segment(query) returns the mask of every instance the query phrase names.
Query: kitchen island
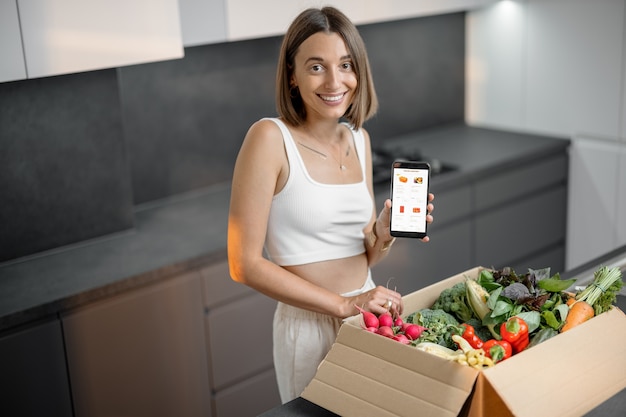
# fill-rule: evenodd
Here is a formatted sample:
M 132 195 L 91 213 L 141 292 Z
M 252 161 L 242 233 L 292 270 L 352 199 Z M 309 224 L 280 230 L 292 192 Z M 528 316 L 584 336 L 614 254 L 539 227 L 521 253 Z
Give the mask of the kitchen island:
M 221 184 L 205 190 L 137 207 L 133 230 L 0 264 L 0 351 L 5 371 L 0 381 L 10 407 L 39 406 L 42 410 L 74 408 L 74 416 L 89 415 L 102 402 L 117 404 L 123 409 L 131 404 L 149 415 L 157 408 L 164 414 L 171 405 L 194 415 L 254 415 L 278 405 L 271 358 L 271 318 L 274 302 L 229 279 L 226 261 L 226 237 L 230 184 Z M 557 138 L 456 125 L 450 125 L 388 139 L 385 148 L 418 149 L 425 157 L 436 158 L 453 169 L 432 178 L 431 189 L 436 195 L 435 222 L 430 229 L 430 244 L 399 239 L 388 259 L 372 271 L 385 282 L 390 276 L 403 294 L 475 265 L 564 268 L 568 139 Z M 253 345 L 226 343 L 238 339 L 231 322 L 245 322 L 253 310 L 262 325 Z M 519 236 L 515 244 L 501 245 L 500 235 L 504 226 Z M 376 188 L 378 207 L 389 192 L 384 183 Z M 136 398 L 129 394 L 134 386 L 145 386 L 145 398 Z M 24 379 L 22 385 L 12 383 L 19 377 Z M 30 389 L 44 383 L 45 389 Z M 34 375 L 47 376 L 33 381 Z M 25 349 L 34 344 L 38 350 Z

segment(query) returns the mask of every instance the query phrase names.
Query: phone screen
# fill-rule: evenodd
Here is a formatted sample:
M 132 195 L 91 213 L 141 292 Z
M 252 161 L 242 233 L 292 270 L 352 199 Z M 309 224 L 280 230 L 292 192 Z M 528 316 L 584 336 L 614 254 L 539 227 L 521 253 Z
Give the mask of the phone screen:
M 408 237 L 421 238 L 427 235 L 427 224 L 426 220 L 430 175 L 430 167 L 428 163 L 411 161 L 394 161 L 392 168 L 391 193 L 392 206 L 391 211 L 391 235 L 397 237 Z

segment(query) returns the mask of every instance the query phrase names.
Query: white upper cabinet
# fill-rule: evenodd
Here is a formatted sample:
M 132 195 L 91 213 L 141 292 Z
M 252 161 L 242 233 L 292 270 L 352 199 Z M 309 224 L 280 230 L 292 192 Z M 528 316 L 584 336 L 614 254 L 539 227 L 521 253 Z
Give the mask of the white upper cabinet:
M 19 25 L 16 0 L 0 0 L 0 82 L 12 81 L 26 78 L 26 72 L 22 47 Z
M 19 11 L 28 78 L 33 78 L 122 66 L 183 57 L 184 55 L 177 0 L 107 0 L 18 0 Z
M 124 66 L 184 57 L 184 47 L 262 37 L 282 35 L 295 16 L 307 7 L 319 7 L 323 4 L 316 0 L 302 0 L 291 2 L 279 0 L 106 0 L 0 0 L 0 82 L 28 78 L 34 78 Z M 358 25 L 473 9 L 497 2 L 494 0 L 397 0 L 386 2 L 378 0 L 329 0 L 323 3 L 335 6 L 344 12 Z
M 226 21 L 226 0 L 178 0 L 179 4 L 182 32 L 183 43 L 185 47 L 211 43 L 223 42 L 227 40 Z
M 625 1 L 606 0 L 590 2 L 585 0 L 518 0 L 498 3 L 486 8 L 469 13 L 467 19 L 467 72 L 466 119 L 470 124 L 494 126 L 566 136 L 581 135 L 615 140 L 626 132 L 622 102 L 626 97 L 624 67 L 624 31 Z
M 595 136 L 615 140 L 619 134 L 619 124 L 624 108 L 620 105 L 622 76 L 624 59 L 624 17 L 626 2 L 609 0 L 589 2 L 584 0 L 544 1 L 528 2 L 528 19 L 527 74 L 524 83 L 526 87 L 526 116 L 528 126 L 546 133 Z
M 284 33 L 291 22 L 301 11 L 308 7 L 318 7 L 326 5 L 333 5 L 343 12 L 356 24 L 362 24 L 395 20 L 471 9 L 496 2 L 496 0 L 406 0 L 383 1 L 379 0 L 330 0 L 322 2 L 318 0 L 303 0 L 286 2 L 282 0 L 227 0 L 227 17 L 228 39 L 235 40 L 280 35 Z

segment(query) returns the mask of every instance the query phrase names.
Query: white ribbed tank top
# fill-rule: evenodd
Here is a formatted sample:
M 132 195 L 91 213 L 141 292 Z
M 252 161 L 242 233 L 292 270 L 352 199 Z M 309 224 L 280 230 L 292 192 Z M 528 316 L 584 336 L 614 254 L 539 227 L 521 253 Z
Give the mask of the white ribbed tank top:
M 273 197 L 269 218 L 265 247 L 269 259 L 280 265 L 298 265 L 359 255 L 365 251 L 363 230 L 372 217 L 373 202 L 365 180 L 365 143 L 362 131 L 351 130 L 362 171 L 362 179 L 359 183 L 345 184 L 326 184 L 317 182 L 310 177 L 292 136 L 286 125 L 280 119 L 268 118 L 278 125 L 282 133 L 290 168 L 289 177 L 283 189 Z

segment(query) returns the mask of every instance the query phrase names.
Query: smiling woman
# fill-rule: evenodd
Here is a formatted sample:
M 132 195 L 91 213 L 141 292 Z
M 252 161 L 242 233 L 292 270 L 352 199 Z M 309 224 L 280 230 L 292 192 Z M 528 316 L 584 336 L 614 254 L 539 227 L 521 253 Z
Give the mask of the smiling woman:
M 374 283 L 370 268 L 385 257 L 393 240 L 389 231 L 390 200 L 386 201 L 377 218 L 373 189 L 370 137 L 361 124 L 377 111 L 377 101 L 364 44 L 355 26 L 337 8 L 307 9 L 294 20 L 283 40 L 278 65 L 276 94 L 279 117 L 263 119 L 253 124 L 246 135 L 235 165 L 232 187 L 228 231 L 228 252 L 231 277 L 278 301 L 273 328 L 274 363 L 281 400 L 286 402 L 296 398 L 314 377 L 317 367 L 332 345 L 343 319 L 357 313 L 357 307 L 375 313 L 390 311 L 394 314 L 402 313 L 402 299 L 399 293 Z

